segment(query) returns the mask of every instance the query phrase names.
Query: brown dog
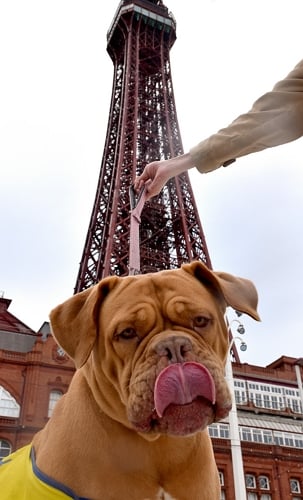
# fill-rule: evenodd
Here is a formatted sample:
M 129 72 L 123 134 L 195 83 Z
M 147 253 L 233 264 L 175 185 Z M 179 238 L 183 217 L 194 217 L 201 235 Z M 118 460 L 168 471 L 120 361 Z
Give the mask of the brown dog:
M 148 500 L 165 499 L 188 500 L 215 500 L 220 498 L 218 475 L 206 426 L 228 415 L 231 405 L 230 394 L 224 378 L 224 367 L 229 341 L 224 315 L 227 304 L 258 320 L 256 290 L 250 281 L 211 271 L 202 263 L 194 262 L 179 269 L 123 278 L 109 277 L 90 289 L 76 295 L 51 312 L 51 323 L 54 335 L 61 347 L 73 358 L 78 369 L 67 393 L 57 404 L 52 417 L 44 429 L 33 440 L 37 467 L 45 474 L 75 491 L 77 495 L 94 500 Z

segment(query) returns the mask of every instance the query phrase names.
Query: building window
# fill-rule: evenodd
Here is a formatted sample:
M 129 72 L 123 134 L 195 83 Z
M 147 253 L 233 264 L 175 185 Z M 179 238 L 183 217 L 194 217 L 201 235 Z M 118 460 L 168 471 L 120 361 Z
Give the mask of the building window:
M 252 431 L 253 437 L 253 441 L 256 442 L 262 443 L 263 441 L 262 431 L 259 429 L 253 428 Z
M 269 490 L 270 488 L 270 484 L 269 479 L 268 477 L 264 475 L 260 475 L 258 478 L 259 489 L 260 488 L 262 490 Z
M 290 435 L 285 435 L 284 439 L 285 445 L 286 446 L 290 447 L 294 447 L 294 444 L 293 435 L 289 434 Z
M 283 446 L 284 444 L 284 438 L 282 433 L 277 431 L 275 431 L 274 434 L 274 440 L 275 444 L 279 446 Z
M 277 396 L 273 396 L 271 397 L 272 403 L 272 408 L 275 409 L 279 409 L 279 405 L 280 406 L 278 401 L 278 397 Z
M 252 434 L 252 428 L 240 427 L 240 435 L 242 440 L 245 441 L 253 441 Z
M 294 437 L 295 447 L 299 448 L 303 448 L 303 436 L 297 435 L 295 433 Z
M 288 395 L 294 396 L 296 395 L 296 391 L 293 389 L 285 389 L 285 394 Z
M 48 417 L 51 417 L 55 406 L 56 404 L 63 394 L 62 391 L 56 390 L 54 390 L 50 392 L 49 401 L 48 413 Z
M 219 434 L 218 428 L 217 424 L 211 424 L 208 428 L 209 436 L 212 438 L 217 438 Z
M 224 489 L 222 489 L 223 486 L 224 488 L 224 473 L 222 471 L 218 471 L 220 484 L 221 488 L 221 492 L 220 500 L 226 500 L 226 497 Z
M 234 379 L 234 387 L 236 387 L 245 388 L 245 382 L 241 380 L 238 379 Z
M 234 393 L 235 395 L 236 404 L 239 405 L 247 404 L 247 399 L 245 391 L 242 391 L 235 389 Z
M 291 493 L 301 493 L 301 489 L 299 480 L 295 479 L 291 478 L 293 479 L 290 479 L 290 487 Z
M 208 428 L 209 433 L 210 437 L 215 438 L 229 439 L 229 425 L 227 424 L 211 424 Z
M 272 431 L 263 430 L 263 437 L 264 443 L 269 444 L 273 444 L 273 438 Z
M 255 489 L 256 487 L 256 479 L 254 475 L 250 474 L 245 474 L 245 478 L 246 488 L 249 489 Z
M 219 424 L 219 437 L 225 439 L 229 439 L 229 425 L 225 424 Z
M 280 446 L 292 447 L 299 448 L 303 449 L 303 435 L 291 433 L 290 432 L 274 431 L 264 429 L 260 429 L 252 427 L 246 427 L 240 426 L 239 429 L 240 437 L 242 441 L 249 441 L 258 443 L 273 444 Z M 210 437 L 215 437 L 212 433 Z
M 292 408 L 295 413 L 301 413 L 301 408 L 300 401 L 298 400 L 293 400 L 292 403 Z
M 246 486 L 247 490 L 256 490 L 256 492 L 248 491 L 247 494 L 247 500 L 271 500 L 271 495 L 267 493 L 262 493 L 262 490 L 270 490 L 270 482 L 268 476 L 262 475 L 259 476 L 257 482 L 255 475 L 251 474 L 245 474 L 245 478 Z
M 258 500 L 257 494 L 256 493 L 248 492 L 247 496 L 247 500 Z
M 12 452 L 12 448 L 10 443 L 8 441 L 0 439 L 0 459 L 1 459 L 7 456 Z
M 0 415 L 3 416 L 15 418 L 18 418 L 20 413 L 20 406 L 7 390 L 5 390 L 1 385 L 0 387 Z
M 274 441 L 276 445 L 283 446 L 301 448 L 303 448 L 303 436 L 299 434 L 294 434 L 286 432 L 284 432 L 274 431 Z
M 286 406 L 296 413 L 302 413 L 302 406 L 298 390 L 281 386 L 264 384 L 248 383 L 249 399 L 251 401 L 258 407 L 277 410 L 285 410 Z
M 259 407 L 262 407 L 263 405 L 262 399 L 262 395 L 260 393 L 256 393 L 255 396 L 255 405 Z M 253 396 L 252 399 L 253 400 L 254 400 Z

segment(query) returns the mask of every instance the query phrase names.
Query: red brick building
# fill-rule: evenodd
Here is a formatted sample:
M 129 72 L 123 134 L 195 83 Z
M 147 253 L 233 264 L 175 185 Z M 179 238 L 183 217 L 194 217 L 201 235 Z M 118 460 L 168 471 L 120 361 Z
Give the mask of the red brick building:
M 302 367 L 299 366 L 300 373 L 298 378 L 295 367 L 296 359 L 283 356 L 266 367 L 256 366 L 244 363 L 233 363 L 234 386 L 242 454 L 247 495 L 247 500 L 303 500 L 303 427 L 302 394 L 300 388 L 302 377 Z M 229 422 L 227 418 L 226 421 L 210 426 L 209 431 L 212 438 L 222 486 L 222 499 L 235 500 Z
M 37 334 L 32 330 L 10 313 L 8 309 L 11 301 L 0 297 L 0 456 L 6 455 L 8 451 L 16 449 L 30 442 L 34 434 L 45 425 L 56 401 L 62 394 L 66 392 L 74 372 L 74 365 L 58 347 L 51 336 L 49 325 L 46 321 Z
M 295 369 L 296 359 L 283 356 L 266 367 L 255 366 L 249 364 L 233 363 L 234 386 L 247 496 L 248 500 L 303 500 L 303 430 L 302 389 L 300 382 L 303 376 L 302 365 Z M 73 364 L 59 348 L 51 336 L 48 322 L 44 323 L 37 334 L 9 312 L 10 300 L 0 297 L 0 455 L 4 456 L 10 452 L 31 441 L 33 434 L 43 427 L 51 414 L 54 405 L 60 396 L 66 392 L 74 372 Z M 209 431 L 212 438 L 222 486 L 222 500 L 235 500 L 229 422 L 227 420 L 210 426 Z

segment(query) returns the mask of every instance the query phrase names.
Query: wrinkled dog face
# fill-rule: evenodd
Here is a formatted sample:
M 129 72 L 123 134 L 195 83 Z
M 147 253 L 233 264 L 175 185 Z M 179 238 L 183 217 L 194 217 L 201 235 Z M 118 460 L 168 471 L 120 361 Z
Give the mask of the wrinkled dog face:
M 94 333 L 89 334 L 90 342 L 84 349 L 86 353 L 79 365 L 83 364 L 83 370 L 97 402 L 103 411 L 130 428 L 147 435 L 154 434 L 188 435 L 203 429 L 208 425 L 226 416 L 231 408 L 231 398 L 224 376 L 224 368 L 228 347 L 228 334 L 224 319 L 226 305 L 233 301 L 239 310 L 243 310 L 258 319 L 254 304 L 250 303 L 245 308 L 241 302 L 256 302 L 256 294 L 252 284 L 243 280 L 238 292 L 242 296 L 241 286 L 251 287 L 253 298 L 230 298 L 238 294 L 233 280 L 240 280 L 227 275 L 228 279 L 220 278 L 200 263 L 195 263 L 176 270 L 123 278 L 109 277 L 94 288 L 100 287 L 93 300 L 87 291 L 81 293 L 85 301 L 81 309 L 89 310 L 96 324 Z M 67 346 L 53 324 L 54 333 L 62 346 L 68 352 Z M 77 354 L 73 350 L 72 354 L 77 360 Z M 56 324 L 56 309 L 53 318 Z M 233 289 L 229 289 L 231 280 Z
M 227 415 L 231 405 L 230 395 L 224 377 L 224 360 L 228 346 L 228 336 L 224 323 L 222 307 L 206 288 L 195 278 L 186 274 L 179 276 L 160 274 L 139 277 L 130 281 L 126 287 L 118 287 L 109 294 L 103 305 L 100 317 L 101 330 L 105 332 L 121 368 L 117 373 L 122 397 L 126 407 L 129 421 L 138 432 L 157 432 L 184 435 L 204 428 L 216 419 Z

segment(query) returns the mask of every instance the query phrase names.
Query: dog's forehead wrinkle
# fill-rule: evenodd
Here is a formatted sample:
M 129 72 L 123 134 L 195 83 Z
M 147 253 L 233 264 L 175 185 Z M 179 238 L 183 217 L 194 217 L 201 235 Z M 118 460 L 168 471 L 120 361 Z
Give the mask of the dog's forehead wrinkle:
M 155 273 L 151 278 L 153 285 L 154 296 L 158 299 L 160 306 L 165 306 L 169 301 L 177 296 L 182 296 L 182 300 L 186 300 L 186 294 L 184 297 L 184 292 L 186 289 L 184 285 L 186 284 L 188 287 L 188 283 L 192 278 L 182 274 L 176 275 L 175 273 L 178 271 L 164 271 L 161 273 Z M 194 284 L 196 280 L 193 280 L 193 284 Z M 198 286 L 200 284 L 197 282 Z
M 150 298 L 153 294 L 153 288 L 150 280 L 140 278 L 145 278 L 144 274 L 139 276 L 125 277 L 119 284 L 106 298 L 104 302 L 105 305 L 118 312 L 123 308 L 129 311 L 134 307 L 142 306 L 143 308 L 145 303 L 150 303 Z
M 138 297 L 138 294 L 140 294 L 140 299 L 144 299 L 144 296 L 150 297 L 155 291 L 154 283 L 152 279 L 153 275 L 149 274 L 144 275 L 138 275 L 131 277 L 125 281 L 125 285 L 123 290 L 129 297 L 132 292 Z

